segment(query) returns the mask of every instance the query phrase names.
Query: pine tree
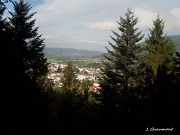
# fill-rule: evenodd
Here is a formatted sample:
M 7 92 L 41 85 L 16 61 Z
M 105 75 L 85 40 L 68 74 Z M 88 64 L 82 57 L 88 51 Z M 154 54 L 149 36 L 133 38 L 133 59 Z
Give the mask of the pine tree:
M 4 52 L 0 54 L 0 61 L 3 66 L 1 66 L 2 72 L 7 74 L 0 79 L 0 87 L 1 95 L 0 97 L 1 115 L 3 118 L 1 120 L 5 134 L 19 134 L 26 133 L 30 134 L 35 132 L 38 133 L 42 133 L 47 126 L 48 110 L 46 106 L 46 101 L 49 99 L 43 95 L 44 89 L 42 86 L 43 77 L 47 72 L 47 64 L 46 59 L 43 52 L 44 46 L 44 40 L 40 38 L 37 32 L 38 28 L 33 28 L 36 20 L 30 20 L 35 13 L 29 14 L 30 8 L 31 10 L 30 4 L 26 3 L 22 0 L 18 2 L 12 2 L 14 8 L 14 12 L 9 12 L 11 16 L 6 19 L 2 20 L 2 17 L 0 21 L 3 27 L 0 30 L 0 34 L 2 34 L 0 42 L 0 51 Z M 36 84 L 39 82 L 39 85 Z
M 67 66 L 64 71 L 64 75 L 62 79 L 63 87 L 65 90 L 77 90 L 78 88 L 78 80 L 76 78 L 75 73 L 74 75 L 75 70 L 72 64 L 73 63 L 69 61 L 67 64 Z
M 4 16 L 4 12 L 6 9 L 6 5 L 4 4 L 8 1 L 0 1 L 0 38 L 1 36 L 0 44 L 0 48 L 1 54 L 0 52 L 1 57 L 5 57 L 5 58 L 1 59 L 3 58 L 0 59 L 2 60 L 6 58 L 7 56 L 7 52 L 6 54 L 8 47 L 7 47 L 8 45 L 7 44 L 11 42 L 9 42 L 11 38 L 9 34 L 8 36 L 8 29 L 7 24 L 8 26 L 6 18 Z
M 3 15 L 6 8 L 3 2 L 0 1 L 0 38 L 1 36 L 0 45 L 0 49 L 1 53 L 0 56 L 2 57 L 5 50 L 3 50 L 3 46 L 7 43 L 5 43 L 6 41 L 5 40 L 5 36 L 8 36 L 4 34 L 6 34 L 5 29 L 6 31 L 5 19 L 3 19 Z
M 144 58 L 146 66 L 147 72 L 148 73 L 149 71 L 149 77 L 151 81 L 147 83 L 147 90 L 150 85 L 151 87 L 149 88 L 150 94 L 147 104 L 146 116 L 149 120 L 149 122 L 158 123 L 169 124 L 177 118 L 174 117 L 176 113 L 176 104 L 175 92 L 178 96 L 177 88 L 178 89 L 175 83 L 172 82 L 176 79 L 173 73 L 174 69 L 173 57 L 174 55 L 175 47 L 175 43 L 168 37 L 164 33 L 164 29 L 165 23 L 162 18 L 161 20 L 159 14 L 156 19 L 153 22 L 153 27 L 149 28 L 150 34 L 148 34 L 148 38 L 146 39 L 145 52 Z
M 164 27 L 164 21 L 161 19 L 160 18 L 158 14 L 156 21 L 155 19 L 153 22 L 154 27 L 150 28 L 152 29 L 149 28 L 150 34 L 148 34 L 148 38 L 146 39 L 146 43 L 147 45 L 145 47 L 146 54 L 145 55 L 145 60 L 147 68 L 151 70 L 152 72 L 152 83 L 154 84 L 156 79 L 157 79 L 159 73 L 162 72 L 170 73 L 173 69 L 173 57 L 175 49 L 175 43 L 163 33 Z
M 130 89 L 136 85 L 132 83 L 134 82 L 137 75 L 137 70 L 136 70 L 139 63 L 140 58 L 139 56 L 142 50 L 140 45 L 138 45 L 139 41 L 143 38 L 144 35 L 141 35 L 141 32 L 137 32 L 138 28 L 135 28 L 136 23 L 137 25 L 138 18 L 134 18 L 134 13 L 130 10 L 132 9 L 127 9 L 127 11 L 125 14 L 125 18 L 120 17 L 120 22 L 118 22 L 119 27 L 118 28 L 121 33 L 122 34 L 112 31 L 115 36 L 115 37 L 110 36 L 114 43 L 109 42 L 109 44 L 112 48 L 113 50 L 106 48 L 108 52 L 109 56 L 107 55 L 105 56 L 106 60 L 104 61 L 103 62 L 104 66 L 102 69 L 103 75 L 102 73 L 101 84 L 102 90 L 100 99 L 102 107 L 103 108 L 108 112 L 113 113 L 117 112 L 117 110 L 128 110 L 127 106 L 127 98 L 132 94 Z
M 2 16 L 6 7 L 5 6 L 3 1 L 1 2 L 0 0 L 0 19 L 2 22 Z
M 34 28 L 35 22 L 35 18 L 34 20 L 30 20 L 36 12 L 29 14 L 30 9 L 32 8 L 28 2 L 24 3 L 24 1 L 20 0 L 18 4 L 18 2 L 12 2 L 14 7 L 14 12 L 9 12 L 11 16 L 9 19 L 10 25 L 13 32 L 14 38 L 13 37 L 14 43 L 13 47 L 14 51 L 14 58 L 17 64 L 16 71 L 18 71 L 19 75 L 27 75 L 36 82 L 37 77 L 40 77 L 46 74 L 48 70 L 47 67 L 47 60 L 44 56 L 43 50 L 45 46 L 44 41 L 45 40 L 41 39 L 41 35 L 38 35 L 38 27 Z

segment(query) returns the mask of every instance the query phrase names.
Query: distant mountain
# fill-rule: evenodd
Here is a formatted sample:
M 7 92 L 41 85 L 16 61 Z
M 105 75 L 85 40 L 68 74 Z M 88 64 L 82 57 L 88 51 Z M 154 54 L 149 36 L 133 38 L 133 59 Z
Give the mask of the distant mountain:
M 102 54 L 104 54 L 104 52 L 97 51 L 83 50 L 76 49 L 70 48 L 45 48 L 44 51 L 46 57 L 49 58 L 53 58 L 57 57 L 56 58 L 68 59 L 72 59 L 87 58 L 92 58 L 96 56 L 98 56 Z
M 45 56 L 48 58 L 52 58 L 69 59 L 73 59 L 90 58 L 102 58 L 102 59 L 104 58 L 103 54 L 108 55 L 108 53 L 106 53 L 98 51 L 82 50 L 70 48 L 48 48 L 48 47 L 44 49 Z M 176 51 L 180 52 L 180 35 L 170 35 L 172 36 L 167 36 L 169 37 L 175 42 L 177 46 L 176 47 Z M 145 42 L 140 43 L 143 44 L 145 44 Z
M 109 56 L 111 56 L 107 53 L 106 53 L 99 55 L 94 57 L 94 58 L 98 58 L 105 59 L 104 55 Z

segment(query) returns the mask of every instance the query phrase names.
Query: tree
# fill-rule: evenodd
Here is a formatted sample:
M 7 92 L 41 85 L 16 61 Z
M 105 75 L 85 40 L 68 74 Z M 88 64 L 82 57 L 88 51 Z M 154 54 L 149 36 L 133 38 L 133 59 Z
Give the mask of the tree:
M 0 8 L 6 8 L 5 3 L 9 2 L 7 1 L 9 0 L 0 0 Z
M 162 123 L 168 125 L 173 123 L 177 116 L 176 113 L 178 112 L 176 108 L 177 108 L 179 102 L 176 101 L 178 101 L 176 96 L 173 95 L 179 95 L 179 91 L 177 86 L 174 82 L 176 79 L 174 75 L 175 68 L 178 67 L 174 63 L 173 58 L 175 50 L 175 43 L 168 37 L 164 34 L 164 28 L 165 24 L 162 18 L 161 20 L 159 14 L 156 19 L 153 22 L 153 27 L 149 28 L 150 34 L 148 34 L 148 38 L 146 40 L 145 51 L 144 58 L 146 66 L 146 70 L 147 74 L 149 71 L 149 77 L 151 81 L 146 83 L 147 85 L 146 89 L 149 89 L 150 93 L 149 99 L 146 101 L 149 101 L 145 103 L 148 105 L 144 107 L 146 111 L 146 116 L 149 120 L 149 122 L 158 123 L 158 124 Z
M 17 64 L 16 68 L 15 68 L 19 75 L 28 75 L 32 80 L 36 81 L 37 77 L 45 76 L 48 71 L 47 66 L 47 60 L 44 56 L 43 50 L 45 46 L 44 41 L 45 40 L 41 39 L 41 35 L 38 35 L 38 27 L 34 28 L 35 22 L 35 18 L 34 20 L 30 20 L 36 12 L 29 14 L 30 9 L 32 8 L 28 2 L 24 3 L 24 1 L 20 0 L 18 4 L 18 2 L 12 2 L 14 7 L 14 12 L 9 12 L 11 16 L 9 19 L 10 27 L 13 33 L 14 37 L 13 39 L 14 41 L 13 50 L 14 48 L 14 60 L 15 58 Z
M 146 39 L 146 43 L 147 45 L 145 47 L 146 54 L 145 55 L 145 60 L 147 68 L 151 70 L 153 75 L 152 76 L 152 81 L 153 85 L 158 76 L 158 73 L 165 71 L 166 73 L 170 73 L 173 69 L 173 57 L 175 49 L 175 43 L 169 38 L 165 35 L 163 33 L 164 27 L 164 23 L 163 19 L 160 19 L 159 14 L 156 19 L 153 22 L 154 27 L 148 29 L 150 30 L 150 34 L 148 34 L 148 38 Z
M 64 77 L 62 78 L 63 88 L 67 90 L 77 90 L 78 88 L 78 79 L 77 81 L 76 76 L 74 72 L 75 72 L 75 70 L 71 62 L 69 61 L 67 64 L 67 66 L 64 70 Z
M 0 0 L 0 38 L 1 36 L 0 44 L 0 48 L 1 54 L 0 52 L 1 59 L 1 63 L 3 64 L 2 62 L 4 58 L 5 60 L 10 53 L 8 55 L 7 53 L 11 38 L 10 35 L 8 28 L 8 24 L 6 18 L 4 16 L 4 11 L 6 10 L 6 6 L 5 3 L 9 1 L 4 0 L 6 1 L 2 0 L 1 2 Z M 4 57 L 3 59 L 1 58 Z
M 14 12 L 10 12 L 10 17 L 3 19 L 1 15 L 0 26 L 0 34 L 1 38 L 0 42 L 0 51 L 3 53 L 0 53 L 0 61 L 3 66 L 1 66 L 1 71 L 7 74 L 0 79 L 0 102 L 1 112 L 0 116 L 4 118 L 1 120 L 5 134 L 20 134 L 25 132 L 30 134 L 35 132 L 38 133 L 43 132 L 42 129 L 46 129 L 48 114 L 47 104 L 48 97 L 44 96 L 43 90 L 47 90 L 42 86 L 42 82 L 47 72 L 47 64 L 46 59 L 43 52 L 44 46 L 43 39 L 41 39 L 37 32 L 38 28 L 33 28 L 36 20 L 30 20 L 35 13 L 29 14 L 31 8 L 29 3 L 25 3 L 21 0 L 18 2 L 12 2 L 14 8 Z M 0 8 L 2 15 L 5 8 Z M 39 85 L 36 84 L 39 83 Z
M 2 20 L 2 16 L 6 7 L 5 7 L 4 3 L 6 2 L 0 1 L 0 20 Z
M 132 9 L 127 9 L 127 11 L 125 14 L 125 18 L 120 17 L 120 22 L 117 22 L 119 26 L 118 28 L 121 33 L 122 34 L 112 31 L 115 36 L 115 37 L 110 36 L 114 43 L 108 42 L 110 46 L 111 46 L 113 50 L 111 50 L 106 47 L 107 51 L 108 51 L 108 55 L 105 55 L 106 60 L 103 61 L 104 67 L 101 69 L 103 73 L 101 78 L 100 79 L 101 81 L 100 86 L 102 87 L 102 91 L 100 95 L 101 107 L 101 108 L 105 109 L 106 113 L 110 113 L 108 117 L 111 116 L 116 115 L 120 115 L 119 112 L 126 112 L 123 114 L 127 114 L 128 110 L 130 109 L 128 104 L 132 98 L 130 98 L 132 94 L 131 90 L 135 85 L 132 83 L 136 80 L 137 74 L 137 67 L 140 63 L 140 56 L 141 50 L 142 50 L 140 45 L 138 45 L 139 41 L 143 38 L 144 35 L 141 35 L 141 32 L 137 32 L 138 28 L 135 28 L 136 23 L 137 25 L 138 18 L 134 18 L 134 13 L 130 10 Z

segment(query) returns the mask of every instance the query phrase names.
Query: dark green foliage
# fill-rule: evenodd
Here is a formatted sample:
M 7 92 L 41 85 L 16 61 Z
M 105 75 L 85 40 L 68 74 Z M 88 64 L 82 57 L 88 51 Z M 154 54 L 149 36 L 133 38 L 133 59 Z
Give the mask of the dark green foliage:
M 88 80 L 84 80 L 81 82 L 81 86 L 80 89 L 82 93 L 83 94 L 86 101 L 88 101 L 88 95 L 89 87 L 92 86 L 92 82 L 91 82 Z
M 108 55 L 103 56 L 107 59 L 103 61 L 102 76 L 100 79 L 101 82 L 100 85 L 102 88 L 101 94 L 100 94 L 98 99 L 100 102 L 100 116 L 102 120 L 104 132 L 109 133 L 115 133 L 119 128 L 122 132 L 124 129 L 122 128 L 129 128 L 133 125 L 132 132 L 137 128 L 133 122 L 139 119 L 136 114 L 137 109 L 136 105 L 139 101 L 139 97 L 142 93 L 143 83 L 144 85 L 143 78 L 144 73 L 145 75 L 144 65 L 140 56 L 142 49 L 139 43 L 143 37 L 135 26 L 137 24 L 138 18 L 134 18 L 134 13 L 129 8 L 125 14 L 125 18 L 120 17 L 120 22 L 118 22 L 119 26 L 119 31 L 122 33 L 117 33 L 112 31 L 115 37 L 110 36 L 114 43 L 109 42 L 109 43 L 113 50 L 109 50 L 107 47 Z M 109 125 L 104 123 L 111 123 L 113 128 L 108 129 Z
M 64 75 L 62 79 L 63 87 L 63 89 L 75 91 L 77 91 L 79 86 L 78 87 L 79 83 L 78 85 L 78 80 L 76 79 L 75 70 L 71 62 L 70 61 L 67 63 L 67 67 L 65 67 L 64 71 Z
M 47 74 L 47 61 L 45 57 L 43 52 L 44 46 L 43 39 L 41 39 L 37 32 L 38 28 L 34 28 L 35 22 L 35 20 L 29 20 L 33 17 L 34 13 L 29 14 L 31 7 L 29 3 L 24 3 L 24 1 L 20 0 L 20 2 L 13 2 L 14 8 L 14 12 L 9 12 L 11 16 L 10 18 L 9 16 L 10 24 L 10 28 L 12 31 L 14 36 L 13 39 L 14 57 L 16 60 L 16 64 L 19 65 L 15 68 L 18 73 L 22 72 L 22 73 L 18 75 L 25 74 L 26 74 L 30 77 L 35 80 L 39 77 Z
M 177 82 L 177 78 L 175 76 L 176 68 L 178 64 L 174 64 L 173 59 L 175 48 L 175 43 L 169 38 L 164 35 L 163 34 L 164 25 L 164 21 L 158 16 L 156 20 L 153 21 L 153 25 L 152 29 L 148 29 L 150 30 L 150 34 L 149 34 L 147 39 L 146 40 L 146 44 L 147 44 L 145 48 L 146 52 L 145 57 L 146 71 L 149 75 L 145 78 L 149 78 L 148 80 L 146 79 L 146 86 L 144 89 L 145 91 L 149 91 L 149 95 L 147 100 L 143 101 L 144 104 L 145 102 L 144 109 L 144 118 L 145 116 L 147 122 L 150 123 L 155 123 L 158 125 L 171 126 L 171 127 L 176 125 L 175 123 L 180 120 L 179 119 L 177 106 L 179 105 L 179 101 L 178 97 L 179 93 L 179 87 L 176 82 Z M 175 57 L 175 61 L 178 63 L 176 58 Z
M 133 85 L 135 84 L 131 83 L 136 75 L 136 65 L 138 64 L 139 56 L 138 56 L 141 51 L 141 47 L 136 44 L 144 37 L 142 35 L 141 37 L 141 32 L 137 32 L 138 28 L 134 28 L 138 20 L 137 18 L 134 18 L 133 12 L 129 9 L 128 9 L 125 15 L 125 19 L 121 17 L 120 18 L 120 22 L 118 22 L 121 34 L 115 33 L 117 32 L 112 31 L 113 33 L 116 37 L 111 37 L 114 42 L 114 44 L 110 42 L 109 43 L 112 48 L 113 48 L 113 52 L 107 48 L 107 50 L 110 55 L 110 56 L 105 55 L 106 60 L 103 61 L 104 65 L 104 68 L 102 68 L 103 76 L 101 84 L 102 89 L 103 88 L 101 100 L 103 106 L 105 106 L 107 110 L 111 110 L 113 112 L 119 108 L 126 110 L 127 108 L 122 107 L 124 101 L 129 94 L 131 94 L 130 90 Z
M 147 67 L 148 68 L 153 71 L 152 83 L 154 83 L 154 82 L 157 77 L 158 72 L 163 72 L 162 70 L 166 71 L 168 73 L 172 71 L 173 69 L 173 65 L 172 61 L 175 49 L 175 43 L 169 38 L 165 36 L 167 35 L 163 35 L 164 23 L 164 21 L 158 16 L 156 20 L 153 21 L 153 23 L 154 27 L 152 29 L 148 29 L 150 30 L 150 34 L 146 40 L 146 42 L 145 51 L 147 52 L 145 55 L 145 60 Z
M 11 16 L 7 19 L 0 18 L 0 38 L 1 36 L 0 45 L 0 60 L 1 64 L 0 68 L 3 77 L 0 78 L 0 104 L 1 110 L 0 114 L 1 118 L 0 121 L 3 126 L 0 133 L 5 134 L 26 134 L 42 133 L 47 131 L 47 124 L 49 120 L 48 106 L 48 102 L 49 98 L 44 91 L 52 89 L 45 86 L 39 83 L 44 81 L 43 79 L 47 72 L 47 64 L 46 60 L 42 51 L 44 47 L 43 40 L 39 37 L 37 32 L 37 28 L 33 29 L 35 20 L 30 21 L 34 13 L 28 15 L 31 8 L 29 4 L 22 0 L 19 2 L 13 2 L 14 12 L 10 12 Z M 5 8 L 1 11 L 2 16 Z

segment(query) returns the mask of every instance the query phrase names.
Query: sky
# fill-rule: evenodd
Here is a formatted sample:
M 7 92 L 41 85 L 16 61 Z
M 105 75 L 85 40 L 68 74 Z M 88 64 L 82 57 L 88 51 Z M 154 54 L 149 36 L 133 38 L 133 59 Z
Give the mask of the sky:
M 127 10 L 129 7 L 134 13 L 136 19 L 137 16 L 138 21 L 135 27 L 145 35 L 142 41 L 144 41 L 147 36 L 149 32 L 149 28 L 153 28 L 153 19 L 154 21 L 159 13 L 161 20 L 162 18 L 165 22 L 164 34 L 171 35 L 180 35 L 180 0 L 29 0 L 28 2 L 31 4 L 32 8 L 29 13 L 37 12 L 32 19 L 36 19 L 35 27 L 39 27 L 38 32 L 42 37 L 47 47 L 70 48 L 80 49 L 87 50 L 94 50 L 99 51 L 106 52 L 105 46 L 111 48 L 107 41 L 113 42 L 110 36 L 115 37 L 111 30 L 112 30 L 120 34 L 122 33 L 118 29 L 118 25 L 117 21 L 120 22 L 120 17 L 124 18 Z M 13 8 L 9 4 L 8 10 L 13 11 Z M 28 0 L 23 0 L 26 2 Z

